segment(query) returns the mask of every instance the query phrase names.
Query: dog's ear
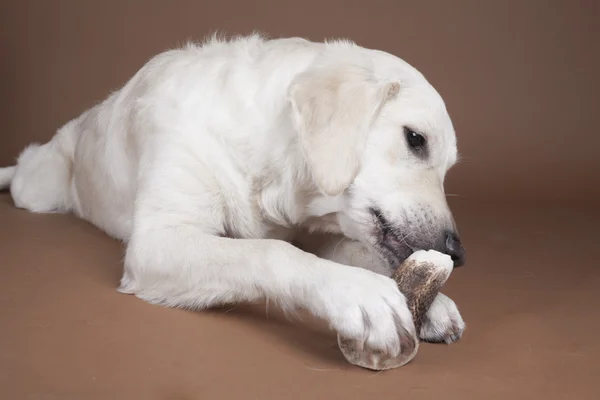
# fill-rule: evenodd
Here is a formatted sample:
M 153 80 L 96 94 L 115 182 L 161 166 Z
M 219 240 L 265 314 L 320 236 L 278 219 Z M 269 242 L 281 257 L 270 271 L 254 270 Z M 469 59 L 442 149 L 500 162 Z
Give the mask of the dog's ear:
M 292 118 L 299 137 L 300 145 L 316 186 L 323 194 L 334 196 L 343 193 L 355 178 L 360 170 L 360 160 L 372 122 L 386 102 L 396 95 L 399 89 L 399 83 L 377 82 L 368 69 L 351 65 L 314 67 L 297 77 L 292 84 L 289 92 L 292 110 Z

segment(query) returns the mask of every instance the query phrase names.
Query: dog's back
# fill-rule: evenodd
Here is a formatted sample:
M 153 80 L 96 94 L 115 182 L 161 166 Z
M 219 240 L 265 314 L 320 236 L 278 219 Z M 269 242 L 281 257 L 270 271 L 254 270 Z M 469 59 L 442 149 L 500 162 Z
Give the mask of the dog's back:
M 196 146 L 196 150 L 206 152 L 201 156 L 206 163 L 222 164 L 223 158 L 230 158 L 252 169 L 252 162 L 278 157 L 276 152 L 257 153 L 266 149 L 276 149 L 273 140 L 285 147 L 286 138 L 266 137 L 276 131 L 269 126 L 281 110 L 286 86 L 296 73 L 310 63 L 322 44 L 295 38 L 266 41 L 258 36 L 249 36 L 230 41 L 220 41 L 216 37 L 201 45 L 189 45 L 183 48 L 164 52 L 152 58 L 122 88 L 62 127 L 48 143 L 30 145 L 21 154 L 15 167 L 0 168 L 0 188 L 9 187 L 16 206 L 35 212 L 72 212 L 88 220 L 114 237 L 126 240 L 130 234 L 136 189 L 144 169 L 148 169 L 156 152 L 152 147 L 161 146 L 152 131 L 164 121 L 169 124 L 178 119 L 174 114 L 193 106 L 194 119 L 198 124 L 220 126 L 219 140 L 236 142 L 225 147 L 230 151 L 252 144 L 256 149 L 246 149 L 238 154 L 220 154 L 207 142 Z M 253 135 L 252 141 L 244 142 L 243 135 Z M 186 98 L 181 94 L 187 90 L 194 99 Z M 237 182 L 231 190 L 239 190 L 242 182 Z M 264 137 L 257 141 L 257 135 Z

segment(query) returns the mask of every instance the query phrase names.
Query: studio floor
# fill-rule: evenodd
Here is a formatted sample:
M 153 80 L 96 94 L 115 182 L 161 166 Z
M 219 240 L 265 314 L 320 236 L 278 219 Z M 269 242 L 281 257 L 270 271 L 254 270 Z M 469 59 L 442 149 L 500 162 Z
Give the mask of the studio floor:
M 275 309 L 259 305 L 204 312 L 195 312 L 157 307 L 115 291 L 122 269 L 122 246 L 85 222 L 68 215 L 36 215 L 14 208 L 7 193 L 0 194 L 0 316 L 0 390 L 2 399 L 290 399 L 388 399 L 600 399 L 600 348 L 597 338 L 600 327 L 598 288 L 600 284 L 600 243 L 599 216 L 584 208 L 493 205 L 456 200 L 452 206 L 468 251 L 468 265 L 455 271 L 443 291 L 456 301 L 468 325 L 462 341 L 453 345 L 423 344 L 414 362 L 395 370 L 375 373 L 347 364 L 337 347 L 335 333 L 303 314 L 304 321 L 287 319 Z

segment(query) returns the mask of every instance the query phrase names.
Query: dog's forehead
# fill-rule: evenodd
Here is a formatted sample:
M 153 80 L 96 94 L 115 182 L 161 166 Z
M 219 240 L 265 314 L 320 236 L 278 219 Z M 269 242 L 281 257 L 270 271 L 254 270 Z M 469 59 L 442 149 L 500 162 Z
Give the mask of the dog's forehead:
M 444 100 L 440 94 L 421 73 L 409 64 L 395 56 L 388 55 L 382 59 L 387 75 L 385 79 L 400 82 L 400 89 L 394 105 L 398 115 L 402 117 L 404 123 L 413 124 L 414 128 L 420 130 L 434 142 L 440 153 L 441 157 L 446 158 L 449 166 L 456 162 L 457 154 L 455 130 Z
M 449 130 L 453 132 L 453 128 L 446 107 L 445 103 L 441 96 L 421 72 L 404 60 L 394 55 L 379 50 L 375 50 L 370 54 L 373 62 L 374 73 L 379 79 L 387 81 L 396 82 L 400 83 L 399 97 L 399 103 L 404 103 L 403 106 L 425 111 L 427 112 L 420 117 L 429 119 L 423 122 L 437 125 L 442 130 Z
M 454 126 L 444 103 L 439 95 L 432 87 L 426 90 L 424 96 L 416 96 L 412 99 L 409 97 L 406 102 L 412 105 L 405 104 L 406 107 L 411 107 L 413 111 L 408 113 L 408 118 L 420 132 L 426 136 L 431 147 L 429 152 L 435 159 L 435 163 L 445 172 L 456 163 L 458 157 L 456 136 Z
M 413 128 L 419 130 L 428 137 L 435 148 L 433 152 L 438 160 L 441 168 L 447 170 L 458 160 L 455 130 L 444 101 L 440 94 L 430 83 L 421 72 L 404 60 L 392 54 L 378 50 L 371 50 L 374 72 L 379 79 L 398 82 L 401 86 L 397 96 L 391 103 L 391 119 L 396 121 L 400 124 L 409 124 Z
M 391 121 L 398 126 L 408 127 L 416 132 L 424 135 L 432 145 L 434 145 L 439 152 L 447 151 L 450 158 L 456 153 L 456 139 L 454 127 L 448 112 L 443 101 L 437 92 L 429 85 L 420 84 L 411 86 L 408 85 L 401 89 L 395 99 L 389 101 L 389 106 L 386 110 L 386 119 Z
M 369 50 L 369 56 L 373 63 L 374 74 L 380 78 L 395 79 L 402 81 L 416 81 L 425 79 L 421 72 L 404 60 L 392 54 L 378 50 Z

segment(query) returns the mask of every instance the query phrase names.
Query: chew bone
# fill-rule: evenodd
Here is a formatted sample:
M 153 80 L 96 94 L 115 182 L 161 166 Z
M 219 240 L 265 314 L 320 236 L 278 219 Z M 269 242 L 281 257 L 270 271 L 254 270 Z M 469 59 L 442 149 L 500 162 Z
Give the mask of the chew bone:
M 408 306 L 412 314 L 417 334 L 420 330 L 425 315 L 438 293 L 447 280 L 453 268 L 453 263 L 450 256 L 431 250 L 426 251 L 421 250 L 414 253 L 404 262 L 398 268 L 392 276 L 397 283 L 400 290 L 406 298 Z M 363 342 L 347 339 L 338 335 L 338 346 L 349 363 L 362 367 L 374 370 L 383 370 L 395 368 L 405 365 L 416 356 L 419 346 L 419 337 L 404 330 L 401 334 L 401 351 L 396 357 L 392 358 L 381 352 L 366 348 Z

